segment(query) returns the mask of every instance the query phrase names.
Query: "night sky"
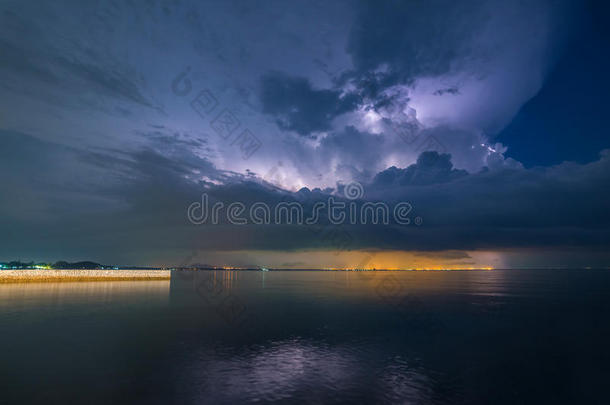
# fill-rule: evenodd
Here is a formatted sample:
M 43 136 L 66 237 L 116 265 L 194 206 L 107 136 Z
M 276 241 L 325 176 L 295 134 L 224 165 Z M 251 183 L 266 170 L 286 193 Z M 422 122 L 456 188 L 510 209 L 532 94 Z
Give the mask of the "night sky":
M 92 260 L 107 264 L 170 265 L 202 263 L 214 265 L 313 268 L 366 266 L 379 268 L 562 267 L 610 267 L 610 138 L 607 125 L 610 88 L 608 8 L 603 2 L 550 0 L 386 1 L 71 1 L 2 1 L 0 11 L 0 260 Z M 345 200 L 346 184 L 361 184 L 363 202 L 411 203 L 413 216 L 411 224 L 356 224 L 276 225 L 192 224 L 186 209 L 205 193 L 214 201 L 276 204 L 284 200 L 309 206 L 330 196 Z M 218 123 L 228 115 L 231 129 L 219 130 Z M 246 148 L 245 138 L 258 142 Z

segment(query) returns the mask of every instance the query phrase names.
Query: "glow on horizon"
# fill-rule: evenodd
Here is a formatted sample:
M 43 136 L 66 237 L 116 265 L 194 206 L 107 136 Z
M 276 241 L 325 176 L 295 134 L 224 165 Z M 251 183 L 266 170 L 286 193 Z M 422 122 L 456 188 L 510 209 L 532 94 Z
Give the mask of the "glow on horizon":
M 362 269 L 352 268 L 326 268 L 320 270 L 333 271 L 460 271 L 483 270 L 490 271 L 495 269 L 492 267 L 470 267 L 466 268 L 458 267 L 454 268 L 448 267 L 425 267 L 423 268 L 366 268 Z
M 369 270 L 377 269 L 382 270 L 490 270 L 502 268 L 505 264 L 501 254 L 497 252 L 482 252 L 450 251 L 428 252 L 390 251 L 366 251 L 362 250 L 346 251 L 330 251 L 314 250 L 292 251 L 258 251 L 236 251 L 210 252 L 202 253 L 202 258 L 194 258 L 194 262 L 218 263 L 217 268 L 236 269 L 265 267 L 276 269 L 307 269 L 330 270 L 352 270 L 356 269 Z

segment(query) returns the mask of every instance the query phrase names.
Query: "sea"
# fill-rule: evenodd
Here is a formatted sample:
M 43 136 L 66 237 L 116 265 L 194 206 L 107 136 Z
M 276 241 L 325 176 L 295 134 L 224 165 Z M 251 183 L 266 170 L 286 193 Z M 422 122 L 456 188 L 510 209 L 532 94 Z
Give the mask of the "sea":
M 174 271 L 171 281 L 131 281 L 0 284 L 0 404 L 198 404 L 283 403 L 328 404 L 610 404 L 610 271 L 579 269 L 519 270 L 443 271 L 259 271 L 222 270 Z

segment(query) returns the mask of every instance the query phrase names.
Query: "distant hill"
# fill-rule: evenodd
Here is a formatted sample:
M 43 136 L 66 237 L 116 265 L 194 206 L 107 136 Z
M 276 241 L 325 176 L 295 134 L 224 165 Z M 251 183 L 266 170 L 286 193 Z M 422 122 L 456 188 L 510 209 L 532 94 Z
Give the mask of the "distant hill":
M 64 261 L 59 261 L 50 266 L 54 269 L 97 269 L 112 268 L 112 266 L 101 265 L 101 264 L 89 261 L 84 261 L 76 262 L 72 263 Z
M 95 262 L 89 261 L 70 262 L 64 261 L 58 261 L 52 264 L 50 263 L 38 263 L 30 262 L 12 261 L 10 262 L 0 262 L 0 269 L 111 269 L 116 268 L 116 266 L 108 265 L 103 265 Z

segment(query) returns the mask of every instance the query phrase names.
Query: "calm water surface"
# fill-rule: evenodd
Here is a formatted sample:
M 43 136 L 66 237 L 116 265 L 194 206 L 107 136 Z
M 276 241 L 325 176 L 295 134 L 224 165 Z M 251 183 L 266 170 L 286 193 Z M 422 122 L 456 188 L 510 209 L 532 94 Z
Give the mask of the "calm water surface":
M 610 377 L 610 271 L 560 270 L 550 271 L 498 270 L 458 272 L 252 272 L 218 271 L 175 272 L 170 281 L 134 282 L 56 283 L 0 285 L 0 403 L 179 404 L 260 402 L 265 403 L 419 403 L 423 404 L 610 403 L 607 385 Z

